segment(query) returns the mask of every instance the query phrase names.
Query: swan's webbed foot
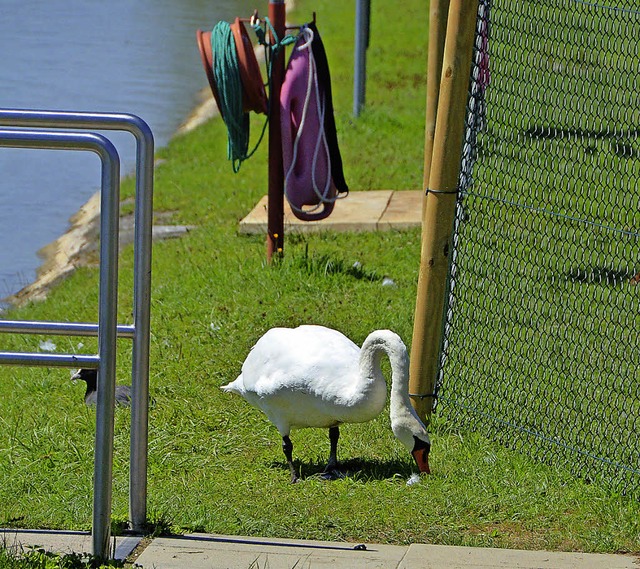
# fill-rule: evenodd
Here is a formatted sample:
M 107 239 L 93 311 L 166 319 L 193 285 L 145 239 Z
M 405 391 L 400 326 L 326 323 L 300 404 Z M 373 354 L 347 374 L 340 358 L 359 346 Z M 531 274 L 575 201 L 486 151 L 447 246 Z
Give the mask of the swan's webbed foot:
M 340 471 L 338 462 L 335 459 L 335 457 L 331 457 L 328 463 L 324 469 L 321 474 L 321 478 L 325 480 L 333 480 L 345 477 L 344 474 Z
M 335 471 L 339 469 L 339 464 L 335 456 L 331 455 L 333 456 L 330 456 L 329 460 L 326 466 L 323 471 L 323 473 L 327 473 Z
M 336 480 L 341 479 L 346 477 L 346 473 L 340 469 L 339 469 L 337 464 L 333 467 L 327 466 L 319 476 L 324 480 Z

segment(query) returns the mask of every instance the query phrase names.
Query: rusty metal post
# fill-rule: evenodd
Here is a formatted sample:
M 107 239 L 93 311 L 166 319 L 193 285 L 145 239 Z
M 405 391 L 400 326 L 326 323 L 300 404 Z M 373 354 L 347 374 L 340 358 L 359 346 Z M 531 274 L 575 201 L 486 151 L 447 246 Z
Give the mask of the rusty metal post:
M 433 406 L 433 393 L 438 371 L 442 339 L 444 311 L 452 232 L 455 212 L 468 89 L 472 57 L 472 51 L 478 5 L 478 0 L 450 0 L 432 154 L 429 166 L 429 183 L 426 190 L 423 220 L 421 255 L 412 344 L 410 374 L 410 391 L 413 405 L 420 416 L 428 422 Z
M 272 64 L 270 96 L 268 182 L 268 199 L 267 212 L 268 218 L 267 241 L 267 262 L 271 261 L 274 254 L 278 255 L 282 253 L 284 245 L 284 172 L 282 156 L 282 149 L 280 115 L 280 94 L 285 72 L 285 59 L 283 49 L 279 49 L 274 52 Z M 268 10 L 268 15 L 278 40 L 282 40 L 286 32 L 286 6 L 284 0 L 270 0 Z M 273 43 L 277 40 L 270 33 L 270 42 Z

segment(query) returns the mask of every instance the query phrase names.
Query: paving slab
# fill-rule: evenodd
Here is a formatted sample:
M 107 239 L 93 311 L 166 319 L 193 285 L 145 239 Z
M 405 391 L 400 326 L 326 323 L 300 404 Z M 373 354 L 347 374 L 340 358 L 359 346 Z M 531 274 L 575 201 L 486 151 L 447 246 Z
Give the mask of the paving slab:
M 234 536 L 196 533 L 182 536 L 154 538 L 136 560 L 137 566 L 150 569 L 181 569 L 185 567 L 192 569 L 310 569 L 314 568 L 355 569 L 640 569 L 640 557 L 625 555 L 538 551 L 417 544 L 402 546 Z M 91 553 L 91 536 L 89 532 L 45 530 L 0 529 L 0 545 L 18 551 L 30 548 L 39 548 L 58 553 Z M 139 536 L 115 537 L 115 559 L 124 560 L 140 542 Z
M 415 227 L 420 227 L 422 222 L 422 208 L 424 192 L 420 191 L 394 191 L 388 205 L 378 222 L 378 230 L 386 230 L 390 229 L 399 230 Z
M 337 201 L 333 211 L 326 219 L 308 222 L 300 220 L 294 216 L 287 201 L 285 199 L 284 216 L 284 226 L 285 234 L 325 231 L 374 231 L 415 227 L 421 225 L 422 191 L 413 191 L 375 190 L 371 191 L 352 191 L 344 198 Z M 247 216 L 240 221 L 239 232 L 245 234 L 267 234 L 267 196 L 263 196 Z
M 364 544 L 229 536 L 206 534 L 190 534 L 185 536 L 156 538 L 137 559 L 136 563 L 144 568 L 167 569 L 177 569 L 185 567 L 192 569 L 310 569 L 314 568 L 351 569 L 577 569 L 639 569 L 640 559 L 625 555 L 594 554 L 464 547 L 418 544 L 407 546 Z
M 137 564 L 149 569 L 182 569 L 186 567 L 193 569 L 294 569 L 328 568 L 337 569 L 385 569 L 397 567 L 407 551 L 407 547 L 388 545 L 367 545 L 365 550 L 355 549 L 359 544 L 263 538 L 235 537 L 205 534 L 190 534 L 185 536 L 155 539 L 136 560 Z
M 0 544 L 12 551 L 18 551 L 30 549 L 44 549 L 45 551 L 63 554 L 74 553 L 80 554 L 85 553 L 90 554 L 92 550 L 92 540 L 90 532 L 58 530 L 38 530 L 6 529 L 0 528 Z M 115 542 L 115 551 L 114 558 L 121 560 L 129 556 L 140 541 L 140 537 L 112 537 L 112 543 Z
M 489 548 L 476 548 L 434 545 L 416 545 L 411 545 L 397 569 L 639 569 L 640 561 L 630 556 L 620 555 L 518 550 Z

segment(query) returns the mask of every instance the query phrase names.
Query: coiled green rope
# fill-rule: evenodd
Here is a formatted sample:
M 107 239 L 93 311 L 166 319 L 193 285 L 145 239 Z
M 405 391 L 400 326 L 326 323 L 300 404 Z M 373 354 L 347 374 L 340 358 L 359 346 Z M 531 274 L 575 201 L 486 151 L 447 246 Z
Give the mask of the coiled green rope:
M 243 161 L 248 158 L 247 153 L 249 146 L 249 113 L 245 113 L 242 108 L 242 83 L 240 79 L 240 69 L 238 65 L 238 57 L 231 27 L 228 22 L 218 22 L 211 32 L 211 48 L 214 54 L 213 63 L 213 76 L 215 80 L 220 100 L 220 111 L 227 129 L 228 140 L 227 145 L 227 157 L 231 162 L 234 172 L 238 172 Z
M 271 96 L 268 100 L 267 118 L 263 126 L 259 139 L 253 149 L 249 152 L 250 125 L 249 114 L 243 111 L 243 88 L 240 76 L 238 58 L 232 30 L 229 23 L 221 21 L 216 24 L 211 35 L 211 42 L 214 59 L 212 69 L 220 101 L 220 112 L 227 128 L 228 137 L 227 158 L 232 161 L 233 172 L 237 173 L 243 161 L 251 157 L 257 149 L 264 136 L 270 115 Z M 287 45 L 295 43 L 297 37 L 286 35 L 283 39 L 278 38 L 269 19 L 264 18 L 265 26 L 263 30 L 258 19 L 252 26 L 257 35 L 260 44 L 265 46 L 267 63 L 268 88 L 271 92 L 271 77 L 272 63 L 274 54 Z M 271 45 L 266 38 L 267 28 L 272 34 L 275 42 Z
M 221 21 L 217 23 L 212 31 L 211 38 L 212 50 L 214 54 L 213 73 L 219 96 L 222 116 L 227 128 L 228 137 L 227 158 L 232 161 L 233 171 L 237 173 L 243 161 L 250 157 L 248 153 L 250 128 L 249 127 L 249 114 L 244 112 L 242 97 L 243 89 L 241 81 L 236 48 L 232 30 L 229 23 Z

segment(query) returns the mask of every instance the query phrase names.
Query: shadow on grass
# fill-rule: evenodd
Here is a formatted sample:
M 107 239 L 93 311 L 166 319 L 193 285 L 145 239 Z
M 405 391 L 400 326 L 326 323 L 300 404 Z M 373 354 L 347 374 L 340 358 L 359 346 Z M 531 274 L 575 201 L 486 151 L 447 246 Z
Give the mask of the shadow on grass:
M 305 244 L 304 252 L 300 255 L 294 255 L 288 262 L 289 266 L 306 274 L 321 277 L 328 277 L 334 275 L 344 275 L 359 280 L 363 280 L 372 282 L 381 281 L 383 277 L 372 270 L 365 269 L 360 262 L 348 262 L 343 259 L 333 257 L 332 255 L 326 254 L 317 255 L 309 253 L 308 244 Z
M 634 269 L 630 270 L 620 270 L 604 267 L 591 267 L 587 268 L 574 268 L 567 273 L 567 278 L 574 282 L 586 284 L 599 284 L 613 286 L 624 283 L 628 281 L 633 281 L 638 272 Z
M 349 478 L 362 481 L 375 480 L 385 480 L 395 478 L 399 476 L 406 479 L 416 470 L 410 462 L 397 460 L 384 460 L 350 459 L 345 461 L 340 461 L 335 478 Z M 300 475 L 300 480 L 311 479 L 319 479 L 331 481 L 322 476 L 327 462 L 313 461 L 293 461 Z M 270 468 L 282 470 L 288 474 L 289 470 L 287 463 L 283 461 L 274 461 L 266 465 Z

